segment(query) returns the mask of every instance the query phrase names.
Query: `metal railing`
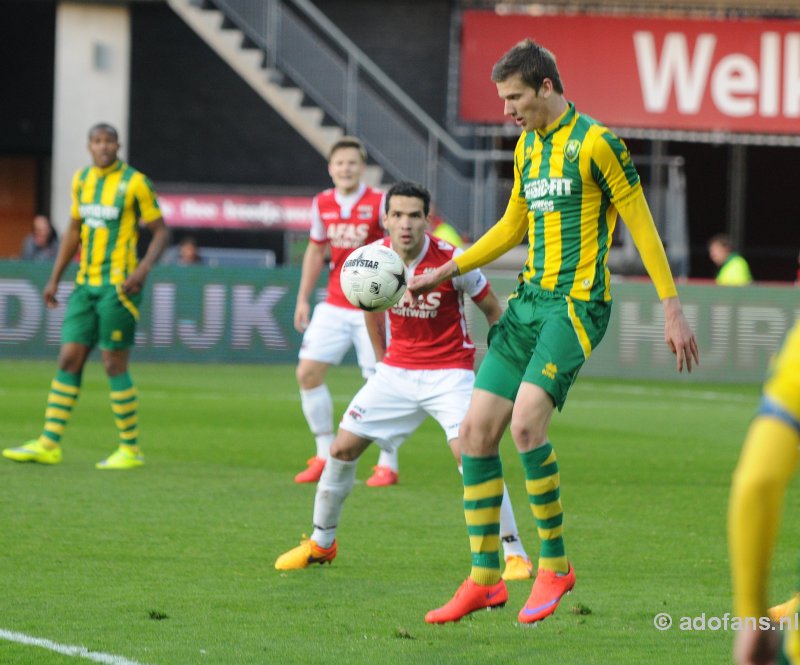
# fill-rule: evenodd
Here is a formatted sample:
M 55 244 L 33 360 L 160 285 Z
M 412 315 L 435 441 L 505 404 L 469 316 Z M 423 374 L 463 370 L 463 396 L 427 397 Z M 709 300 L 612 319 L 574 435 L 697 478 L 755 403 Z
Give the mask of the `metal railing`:
M 245 34 L 250 43 L 265 53 L 266 65 L 286 76 L 348 133 L 360 137 L 375 160 L 392 178 L 420 181 L 431 190 L 437 213 L 475 240 L 504 212 L 512 182 L 498 178 L 497 162 L 510 162 L 514 154 L 509 151 L 479 151 L 466 149 L 424 111 L 309 0 L 191 0 L 214 5 L 226 16 L 227 21 Z M 687 274 L 688 248 L 685 182 L 682 159 L 659 154 L 633 158 L 639 167 L 655 220 L 677 274 Z M 610 259 L 624 272 L 638 270 L 642 263 L 624 226 L 618 230 L 617 244 Z
M 469 150 L 462 146 L 421 108 L 309 0 L 205 0 L 222 11 L 229 23 L 243 32 L 251 44 L 265 52 L 267 66 L 284 74 L 347 133 L 358 136 L 365 144 L 371 156 L 392 178 L 420 181 L 430 190 L 438 213 L 461 230 L 476 237 L 495 221 L 498 194 L 495 162 L 511 160 L 511 152 Z

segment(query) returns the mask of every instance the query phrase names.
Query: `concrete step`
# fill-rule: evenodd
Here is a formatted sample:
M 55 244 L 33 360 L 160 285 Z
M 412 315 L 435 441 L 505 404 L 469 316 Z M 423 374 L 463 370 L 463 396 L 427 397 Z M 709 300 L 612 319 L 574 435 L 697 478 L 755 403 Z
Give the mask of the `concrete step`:
M 298 87 L 283 87 L 285 78 L 280 71 L 263 67 L 264 55 L 259 49 L 243 48 L 244 34 L 238 29 L 224 28 L 225 18 L 221 11 L 209 7 L 201 0 L 167 0 L 170 7 L 233 69 L 302 136 L 326 159 L 332 144 L 344 134 L 342 128 L 323 125 L 325 114 L 320 107 L 302 105 L 305 95 Z M 376 166 L 370 166 L 365 177 L 369 184 L 377 185 L 383 180 L 383 170 Z

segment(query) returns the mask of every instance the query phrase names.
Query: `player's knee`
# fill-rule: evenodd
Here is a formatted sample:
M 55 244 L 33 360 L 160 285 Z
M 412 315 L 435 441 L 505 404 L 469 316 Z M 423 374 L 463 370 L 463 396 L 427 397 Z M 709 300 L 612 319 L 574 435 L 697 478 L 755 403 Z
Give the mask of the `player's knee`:
M 62 347 L 58 360 L 58 366 L 60 370 L 72 373 L 78 374 L 82 371 L 87 355 L 87 353 L 79 346 L 70 344 Z
M 301 362 L 300 362 L 296 369 L 296 377 L 299 387 L 304 390 L 310 390 L 323 384 L 324 380 L 324 373 L 314 366 Z
M 547 439 L 546 427 L 542 424 L 537 422 L 520 422 L 512 420 L 510 427 L 510 432 L 515 443 L 520 450 L 528 450 L 544 443 Z
M 495 443 L 493 435 L 486 427 L 479 426 L 475 421 L 469 418 L 465 418 L 462 422 L 459 429 L 458 446 L 460 453 L 464 453 L 471 456 L 480 456 L 491 454 Z
M 547 439 L 547 430 L 534 424 L 528 423 L 516 423 L 512 422 L 510 427 L 511 437 L 517 445 L 520 450 L 529 450 L 543 444 Z
M 331 444 L 330 451 L 330 456 L 338 460 L 348 462 L 353 461 L 359 458 L 361 451 L 360 447 L 349 445 L 348 442 L 337 439 Z

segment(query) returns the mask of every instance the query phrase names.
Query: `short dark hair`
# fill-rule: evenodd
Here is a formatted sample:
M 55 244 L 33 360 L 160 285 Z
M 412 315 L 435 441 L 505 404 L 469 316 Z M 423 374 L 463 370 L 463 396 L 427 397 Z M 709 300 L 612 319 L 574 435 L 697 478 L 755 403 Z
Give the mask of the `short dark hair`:
M 113 136 L 115 141 L 119 141 L 118 133 L 115 127 L 107 123 L 102 122 L 94 125 L 89 129 L 88 136 L 90 140 L 95 132 L 102 131 L 107 133 Z
M 508 51 L 497 61 L 492 70 L 491 79 L 495 83 L 504 81 L 519 72 L 524 82 L 538 92 L 545 78 L 551 79 L 555 92 L 563 95 L 563 87 L 556 63 L 556 59 L 552 52 L 527 37 L 526 39 L 518 43 Z
M 733 251 L 733 243 L 731 237 L 727 234 L 723 233 L 719 233 L 711 237 L 708 241 L 708 245 L 709 249 L 712 245 L 719 245 L 729 251 Z
M 345 135 L 338 139 L 331 147 L 328 153 L 328 161 L 330 161 L 337 150 L 345 148 L 354 148 L 358 150 L 364 162 L 367 162 L 367 152 L 361 140 L 354 136 Z
M 390 199 L 394 196 L 401 196 L 417 198 L 422 200 L 424 213 L 427 218 L 430 210 L 431 195 L 429 191 L 420 184 L 410 181 L 399 181 L 390 188 L 386 195 L 386 211 L 388 212 Z

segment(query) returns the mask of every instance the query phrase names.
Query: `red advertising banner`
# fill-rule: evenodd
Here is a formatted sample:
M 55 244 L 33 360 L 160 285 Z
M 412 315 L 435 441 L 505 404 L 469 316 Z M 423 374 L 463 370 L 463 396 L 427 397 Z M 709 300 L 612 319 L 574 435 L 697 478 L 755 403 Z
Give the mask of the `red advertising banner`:
M 549 15 L 540 17 L 516 14 L 500 15 L 485 11 L 466 11 L 463 17 L 460 87 L 460 118 L 469 122 L 500 124 L 507 120 L 490 75 L 493 64 L 516 43 L 528 36 L 555 53 L 567 98 L 575 102 L 578 109 L 610 126 L 698 131 L 724 131 L 754 133 L 800 134 L 800 20 L 743 20 L 677 19 L 642 17 Z
M 307 197 L 199 194 L 185 194 L 165 193 L 158 196 L 164 220 L 170 226 L 223 228 L 230 229 L 244 229 L 263 228 L 298 231 L 308 231 L 311 223 L 311 197 Z

